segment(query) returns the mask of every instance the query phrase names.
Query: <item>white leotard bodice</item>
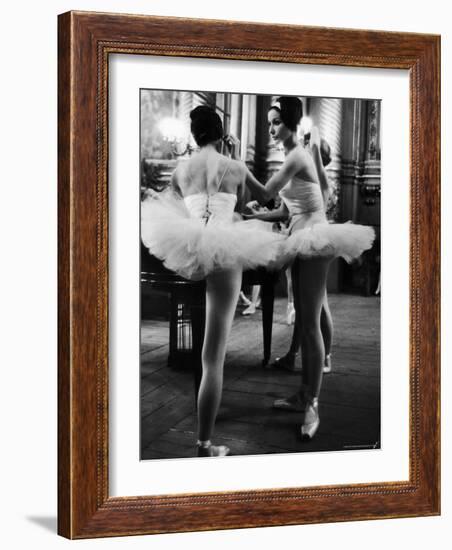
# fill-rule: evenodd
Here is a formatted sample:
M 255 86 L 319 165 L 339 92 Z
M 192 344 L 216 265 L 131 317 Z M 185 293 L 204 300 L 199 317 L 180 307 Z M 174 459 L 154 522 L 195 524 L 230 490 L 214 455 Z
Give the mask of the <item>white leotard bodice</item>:
M 203 193 L 196 193 L 184 197 L 185 204 L 189 213 L 192 218 L 200 219 L 203 223 L 211 225 L 216 224 L 232 223 L 234 210 L 238 198 L 235 194 L 223 192 L 216 192 L 211 194 Z
M 323 199 L 319 183 L 307 181 L 297 177 L 293 177 L 291 181 L 283 187 L 279 193 L 289 212 L 290 220 L 289 230 L 296 222 L 298 227 L 306 227 L 313 224 L 327 222 Z

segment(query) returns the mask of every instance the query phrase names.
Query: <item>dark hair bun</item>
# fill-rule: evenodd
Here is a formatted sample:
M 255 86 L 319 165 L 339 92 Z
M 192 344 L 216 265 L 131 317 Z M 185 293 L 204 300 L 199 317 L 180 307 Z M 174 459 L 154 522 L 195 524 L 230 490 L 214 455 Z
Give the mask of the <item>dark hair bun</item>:
M 331 150 L 330 146 L 327 141 L 323 138 L 321 138 L 320 143 L 320 153 L 323 165 L 326 166 L 331 163 Z
M 215 142 L 223 137 L 223 128 L 221 119 L 213 108 L 203 105 L 197 107 L 190 112 L 191 126 L 191 131 L 196 142 L 201 147 L 209 143 Z
M 281 107 L 280 111 L 281 119 L 285 125 L 292 131 L 296 131 L 298 125 L 303 115 L 303 106 L 301 101 L 298 97 L 290 96 L 282 96 L 277 99 Z

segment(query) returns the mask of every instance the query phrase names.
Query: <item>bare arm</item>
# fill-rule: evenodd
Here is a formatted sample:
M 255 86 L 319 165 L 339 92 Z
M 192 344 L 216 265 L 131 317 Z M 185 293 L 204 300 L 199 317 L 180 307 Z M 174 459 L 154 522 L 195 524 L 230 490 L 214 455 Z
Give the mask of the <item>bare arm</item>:
M 320 185 L 324 204 L 325 208 L 331 192 L 329 179 L 325 168 L 322 159 L 320 151 L 320 136 L 317 127 L 313 127 L 311 131 L 311 137 L 310 144 L 312 155 L 319 180 Z
M 320 154 L 320 150 L 315 146 L 312 151 L 315 165 L 320 184 L 323 201 L 326 207 L 331 191 L 329 179 L 326 171 L 323 165 Z M 320 161 L 316 158 L 319 157 Z
M 275 197 L 278 193 L 302 167 L 303 161 L 302 155 L 289 154 L 281 167 L 268 181 L 266 185 L 262 185 L 247 168 L 246 178 L 245 182 L 252 194 L 258 201 L 261 204 L 265 204 L 270 200 Z
M 240 214 L 242 213 L 246 206 L 245 190 L 245 186 L 244 182 L 240 182 L 237 188 L 237 202 L 234 210 Z
M 250 190 L 254 198 L 256 198 L 260 204 L 265 204 L 275 197 L 279 191 L 303 166 L 303 157 L 306 153 L 302 150 L 301 154 L 289 154 L 280 169 L 268 181 L 265 185 L 258 181 L 244 163 L 246 174 L 245 179 L 245 183 Z M 240 147 L 240 141 L 234 136 L 230 135 L 226 137 L 226 142 L 231 151 L 232 158 L 239 161 Z

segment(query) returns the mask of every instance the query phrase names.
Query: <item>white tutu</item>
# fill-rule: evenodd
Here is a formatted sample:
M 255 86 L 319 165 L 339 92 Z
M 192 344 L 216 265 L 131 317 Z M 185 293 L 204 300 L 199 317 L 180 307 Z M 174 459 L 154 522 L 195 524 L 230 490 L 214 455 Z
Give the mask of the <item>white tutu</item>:
M 287 257 L 293 259 L 297 257 L 305 258 L 320 257 L 342 257 L 349 262 L 358 257 L 366 250 L 371 248 L 375 237 L 374 231 L 371 227 L 360 225 L 355 225 L 349 222 L 341 224 L 329 223 L 326 218 L 320 186 L 317 182 L 308 181 L 295 176 L 279 193 L 291 216 L 291 222 L 289 226 L 289 236 L 286 243 Z
M 209 202 L 209 208 L 215 215 L 207 221 L 190 211 L 184 201 L 163 195 L 146 199 L 141 205 L 141 238 L 150 253 L 163 261 L 164 266 L 188 279 L 199 280 L 215 270 L 239 267 L 245 270 L 261 267 L 276 268 L 281 267 L 285 259 L 284 236 L 268 230 L 269 225 L 254 221 L 232 221 L 236 196 L 225 193 L 219 193 Z
M 288 259 L 297 257 L 306 258 L 310 258 L 318 256 L 333 257 L 343 257 L 348 263 L 359 257 L 364 251 L 371 248 L 375 237 L 375 232 L 371 227 L 349 223 L 338 224 L 325 222 L 323 223 L 317 223 L 294 231 L 287 239 L 285 247 Z

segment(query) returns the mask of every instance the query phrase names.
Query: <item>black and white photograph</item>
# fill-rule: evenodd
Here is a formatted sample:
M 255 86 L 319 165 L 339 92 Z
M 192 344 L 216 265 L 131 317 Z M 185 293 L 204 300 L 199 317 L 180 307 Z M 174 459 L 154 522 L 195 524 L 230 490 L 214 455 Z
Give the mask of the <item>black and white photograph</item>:
M 141 330 L 140 359 L 140 460 L 336 451 L 379 450 L 381 441 L 380 280 L 381 99 L 375 98 L 350 98 L 267 95 L 197 91 L 140 89 L 140 201 L 141 223 L 140 284 Z

